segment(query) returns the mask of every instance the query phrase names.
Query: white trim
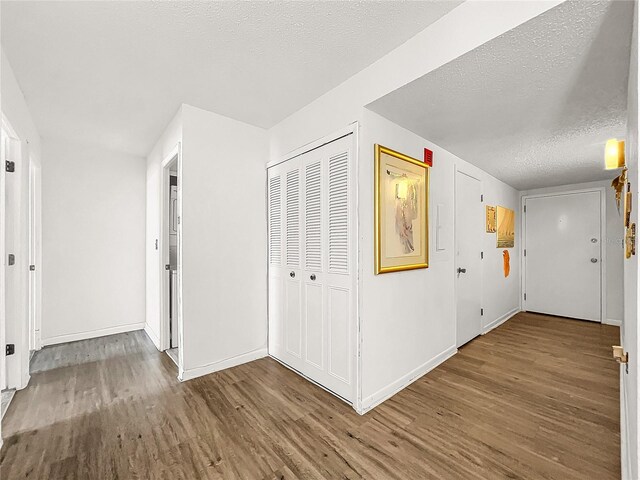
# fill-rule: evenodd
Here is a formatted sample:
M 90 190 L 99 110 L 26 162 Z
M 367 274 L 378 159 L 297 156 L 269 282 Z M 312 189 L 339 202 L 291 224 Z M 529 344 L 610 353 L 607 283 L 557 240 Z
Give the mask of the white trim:
M 490 323 L 483 327 L 482 336 L 501 325 L 510 319 L 517 314 L 521 312 L 519 307 L 508 312 Z
M 524 210 L 526 200 L 535 198 L 552 197 L 585 193 L 598 192 L 600 196 L 600 266 L 601 300 L 600 323 L 606 323 L 606 275 L 607 263 L 605 243 L 606 235 L 606 191 L 605 187 L 592 187 L 588 188 L 562 191 L 564 190 L 535 194 L 525 195 L 520 196 L 521 224 L 521 241 L 522 249 L 520 253 L 521 273 L 521 290 L 520 294 L 521 306 L 521 311 L 526 311 L 526 302 L 523 295 L 526 291 L 526 263 L 524 252 L 526 249 L 526 214 Z
M 356 121 L 351 124 L 321 138 L 308 143 L 288 153 L 281 158 L 270 161 L 266 165 L 266 170 L 272 167 L 285 162 L 310 151 L 319 148 L 324 145 L 335 141 L 350 134 L 357 134 L 358 130 L 358 122 Z
M 178 142 L 161 162 L 160 187 L 160 219 L 159 223 L 160 233 L 158 240 L 160 281 L 159 309 L 160 315 L 160 329 L 156 346 L 161 352 L 169 348 L 169 326 L 167 305 L 169 281 L 165 274 L 165 266 L 169 258 L 169 247 L 167 242 L 168 234 L 168 226 L 165 220 L 168 216 L 168 209 L 170 191 L 167 187 L 169 183 L 169 177 L 177 172 L 178 179 L 177 194 L 177 211 L 178 219 L 177 242 L 177 306 L 178 338 L 178 378 L 182 379 L 185 375 L 184 366 L 184 330 L 182 284 L 182 253 L 183 249 L 182 232 L 183 218 L 182 211 L 183 171 L 182 162 L 182 143 Z M 172 172 L 169 166 L 176 159 L 176 172 Z
M 46 346 L 70 342 L 95 338 L 116 334 L 140 330 L 144 330 L 145 326 L 144 322 L 135 323 L 122 325 L 100 329 L 76 333 L 60 335 L 42 339 L 43 346 Z
M 601 322 L 602 324 L 616 326 L 621 327 L 622 325 L 622 320 L 616 319 L 610 319 L 606 318 Z
M 148 324 L 145 324 L 143 329 L 146 334 L 156 347 L 158 350 L 162 350 L 160 348 L 160 342 L 159 338 L 156 334 L 156 333 L 152 331 Z
M 352 404 L 353 407 L 360 415 L 362 410 L 362 327 L 362 322 L 360 317 L 362 297 L 360 294 L 361 290 L 361 265 L 363 265 L 360 257 L 362 253 L 360 247 L 360 196 L 360 123 L 356 121 L 352 125 L 354 136 L 353 140 L 354 146 L 354 178 L 355 218 L 354 224 L 355 252 L 354 257 L 355 259 L 353 288 L 355 315 L 355 353 L 356 357 L 355 368 L 355 393 L 354 400 Z
M 181 381 L 186 381 L 209 374 L 246 363 L 268 356 L 267 347 L 263 347 L 246 353 L 198 367 L 184 370 L 180 372 L 178 379 Z
M 5 193 L 6 177 L 6 171 L 4 167 L 0 171 L 0 201 L 0 304 L 0 348 L 4 350 L 6 343 L 6 303 L 5 299 L 6 293 L 6 274 L 5 270 L 6 246 L 6 197 Z M 0 391 L 6 388 L 7 377 L 6 356 L 2 355 L 0 359 Z M 4 165 L 6 160 L 5 133 L 4 128 L 0 128 L 0 165 Z M 4 127 L 4 115 L 2 115 L 2 127 Z M 0 445 L 2 438 L 0 425 Z
M 169 340 L 168 329 L 169 329 L 167 301 L 169 293 L 169 281 L 166 275 L 165 266 L 169 258 L 169 246 L 167 240 L 169 231 L 167 223 L 170 188 L 168 187 L 170 174 L 170 165 L 174 160 L 178 163 L 179 159 L 180 142 L 178 142 L 164 158 L 161 163 L 160 186 L 159 184 L 160 196 L 159 220 L 160 232 L 158 242 L 160 282 L 159 308 L 160 316 L 160 326 L 158 334 L 160 350 L 166 350 L 169 346 Z M 181 230 L 180 225 L 178 227 L 178 242 L 180 242 Z M 178 215 L 182 214 L 178 209 Z M 178 188 L 180 191 L 180 184 Z
M 623 367 L 621 365 L 620 372 L 620 425 L 621 449 L 620 453 L 621 457 L 621 480 L 631 480 L 632 469 L 631 460 L 631 456 L 628 451 L 630 443 L 628 421 L 627 388 L 624 379 Z
M 373 394 L 363 399 L 361 409 L 358 413 L 363 414 L 390 398 L 450 358 L 458 352 L 457 347 L 453 345 L 432 358 L 423 364 L 387 386 L 379 390 Z

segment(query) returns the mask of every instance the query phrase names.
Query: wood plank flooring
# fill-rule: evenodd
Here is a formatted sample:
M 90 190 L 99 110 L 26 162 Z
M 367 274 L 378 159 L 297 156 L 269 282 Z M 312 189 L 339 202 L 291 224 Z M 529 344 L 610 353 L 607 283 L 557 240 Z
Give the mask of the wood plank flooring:
M 458 354 L 365 416 L 358 416 L 350 407 L 268 358 L 184 383 L 176 381 L 176 367 L 166 355 L 159 353 L 141 331 L 46 348 L 33 357 L 31 386 L 17 393 L 3 422 L 4 446 L 0 454 L 1 479 L 313 479 L 526 479 L 620 479 L 618 365 L 610 359 L 610 345 L 618 343 L 618 327 L 522 313 L 490 333 L 465 345 Z

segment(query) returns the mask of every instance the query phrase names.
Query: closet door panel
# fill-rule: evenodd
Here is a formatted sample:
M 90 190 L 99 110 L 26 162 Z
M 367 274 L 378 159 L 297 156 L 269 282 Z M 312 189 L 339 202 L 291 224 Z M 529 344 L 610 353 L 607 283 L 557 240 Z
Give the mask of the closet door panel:
M 292 355 L 299 358 L 302 356 L 301 345 L 301 321 L 300 323 L 302 301 L 301 297 L 300 280 L 288 279 L 285 282 L 285 303 L 284 328 L 286 347 L 287 352 Z
M 348 290 L 341 288 L 329 287 L 329 350 L 328 354 L 329 362 L 329 373 L 343 382 L 348 386 L 350 383 L 351 347 L 349 313 L 350 295 Z
M 324 366 L 323 355 L 324 357 L 324 344 L 323 339 L 325 338 L 323 321 L 324 313 L 323 289 L 322 285 L 306 283 L 306 313 L 305 317 L 306 321 L 306 362 L 310 363 L 313 367 L 323 370 Z
M 354 235 L 355 192 L 351 192 L 353 176 L 352 137 L 348 136 L 332 142 L 277 166 L 280 171 L 282 213 L 281 224 L 281 288 L 271 270 L 277 270 L 277 266 L 270 261 L 270 288 L 284 290 L 269 297 L 271 302 L 280 302 L 283 306 L 281 314 L 276 307 L 270 308 L 269 331 L 270 335 L 283 335 L 284 349 L 271 348 L 276 342 L 270 340 L 270 354 L 324 387 L 351 402 L 355 400 L 354 376 L 355 350 L 352 345 L 355 337 L 355 320 L 353 302 L 353 289 L 355 284 Z M 277 245 L 277 241 L 270 243 L 270 256 L 276 257 Z
M 284 306 L 285 290 L 282 261 L 283 257 L 283 186 L 281 169 L 277 167 L 269 170 L 267 183 L 268 197 L 268 229 L 269 285 L 268 304 L 269 320 L 269 351 L 274 355 L 278 355 L 284 347 Z
M 294 161 L 286 165 L 285 174 L 285 261 L 288 274 L 285 281 L 285 320 L 284 324 L 286 349 L 288 353 L 298 358 L 303 358 L 302 343 L 303 334 L 302 327 L 302 309 L 303 305 L 302 284 L 302 274 L 300 270 L 301 222 L 300 216 L 301 208 L 300 202 L 301 198 L 301 190 L 299 161 Z

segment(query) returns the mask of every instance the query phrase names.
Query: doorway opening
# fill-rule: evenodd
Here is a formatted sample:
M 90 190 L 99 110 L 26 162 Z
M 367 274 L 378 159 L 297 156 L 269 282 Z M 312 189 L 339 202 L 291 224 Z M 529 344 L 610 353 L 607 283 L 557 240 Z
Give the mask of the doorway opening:
M 178 368 L 179 374 L 182 370 L 182 348 L 181 281 L 181 229 L 180 225 L 181 209 L 181 165 L 178 145 L 174 151 L 163 163 L 161 193 L 161 233 L 160 238 L 161 280 L 160 284 L 161 316 L 161 330 L 160 334 L 161 350 L 165 351 Z

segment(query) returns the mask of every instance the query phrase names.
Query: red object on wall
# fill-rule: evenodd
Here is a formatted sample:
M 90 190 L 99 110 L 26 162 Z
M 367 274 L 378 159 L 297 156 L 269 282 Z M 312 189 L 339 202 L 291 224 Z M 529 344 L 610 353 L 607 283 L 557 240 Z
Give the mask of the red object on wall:
M 426 148 L 424 148 L 424 163 L 425 163 L 431 167 L 433 166 L 433 151 L 430 150 Z

